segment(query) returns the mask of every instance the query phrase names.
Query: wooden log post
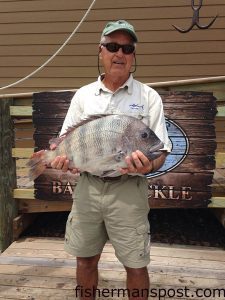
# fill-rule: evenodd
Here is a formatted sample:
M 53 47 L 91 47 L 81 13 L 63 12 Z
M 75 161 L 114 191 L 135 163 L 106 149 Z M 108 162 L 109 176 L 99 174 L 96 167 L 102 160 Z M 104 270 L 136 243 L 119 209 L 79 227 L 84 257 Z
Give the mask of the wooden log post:
M 13 239 L 13 220 L 17 214 L 17 206 L 14 198 L 13 197 L 13 190 L 16 186 L 16 168 L 14 159 L 12 157 L 12 148 L 14 144 L 13 122 L 10 116 L 10 106 L 12 103 L 12 99 L 1 99 L 0 102 L 0 252 L 4 251 L 11 243 Z

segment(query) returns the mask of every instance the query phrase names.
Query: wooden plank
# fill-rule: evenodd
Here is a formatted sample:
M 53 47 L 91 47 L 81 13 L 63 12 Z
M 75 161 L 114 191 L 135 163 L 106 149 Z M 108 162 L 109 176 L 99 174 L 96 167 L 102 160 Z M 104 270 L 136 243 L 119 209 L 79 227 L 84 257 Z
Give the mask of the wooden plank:
M 225 91 L 224 82 L 204 83 L 194 83 L 194 82 L 191 84 L 186 84 L 180 85 L 180 86 L 175 84 L 175 82 L 173 86 L 168 87 L 168 90 L 175 91 L 188 91 L 207 92 L 213 92 L 213 94 L 217 99 L 217 103 L 220 102 L 224 102 L 225 96 Z M 158 90 L 161 88 L 159 87 L 157 90 Z
M 90 5 L 90 1 L 86 0 L 78 1 L 77 0 L 75 4 L 72 0 L 67 0 L 68 7 L 64 5 L 64 7 L 60 1 L 48 0 L 49 5 L 44 4 L 40 1 L 36 4 L 34 6 L 26 4 L 26 0 L 21 7 L 18 4 L 14 6 L 9 2 L 16 2 L 8 0 L 3 2 L 6 2 L 4 6 L 5 10 L 10 12 L 15 10 L 19 12 L 20 11 L 34 11 L 38 8 L 45 11 L 47 10 L 51 11 L 58 10 L 62 11 L 67 10 L 75 9 L 79 10 L 83 9 L 87 9 L 88 5 Z M 111 9 L 115 8 L 115 6 L 121 9 L 127 7 L 126 3 L 116 0 L 112 3 L 108 3 L 102 0 L 99 0 L 95 5 L 94 9 Z M 164 0 L 157 0 L 157 6 L 160 7 L 165 7 L 165 3 L 168 8 L 179 7 L 185 7 L 190 9 L 190 5 L 184 0 L 175 0 L 171 3 Z M 155 3 L 150 3 L 146 0 L 142 0 L 141 2 L 137 0 L 130 0 L 129 7 L 134 8 L 142 7 L 145 8 L 152 8 L 156 7 Z M 217 0 L 213 1 L 208 0 L 203 6 L 212 7 L 224 4 L 223 0 Z M 54 3 L 56 6 L 55 8 Z
M 26 148 L 34 147 L 34 142 L 32 138 L 29 138 L 25 139 L 15 139 L 15 147 L 28 147 Z
M 61 285 L 63 290 L 73 290 L 74 286 L 75 273 L 71 278 L 62 276 L 50 278 L 47 274 L 40 276 L 25 276 L 27 275 L 20 276 L 13 274 L 2 274 L 0 278 L 0 286 L 5 285 L 9 287 L 20 286 L 26 287 L 30 287 L 44 289 L 46 288 L 46 282 L 48 282 L 47 288 L 52 289 L 56 289 Z M 111 287 L 111 281 L 119 281 L 116 285 L 125 285 L 126 275 L 126 271 L 122 269 L 117 273 L 119 278 L 116 278 L 116 271 L 104 270 L 100 270 L 100 278 L 104 278 L 104 281 L 109 281 L 108 284 L 104 282 L 104 287 Z M 176 276 L 170 275 L 167 279 L 165 274 L 150 274 L 150 280 L 153 286 L 157 284 L 157 283 L 166 281 L 166 285 L 171 286 L 178 286 L 183 284 L 179 281 L 181 276 Z M 208 278 L 197 278 L 191 282 L 191 278 L 184 276 L 183 280 L 185 281 L 189 287 L 197 287 L 202 286 L 202 288 L 208 287 Z M 219 286 L 222 287 L 225 281 L 214 278 L 210 279 L 210 287 L 215 288 Z M 100 280 L 100 286 L 103 284 Z
M 10 109 L 10 115 L 13 116 L 32 116 L 32 107 L 30 106 L 11 106 Z
M 225 132 L 218 132 L 216 137 L 217 143 L 221 143 L 225 142 Z
M 16 160 L 16 166 L 17 170 L 21 168 L 27 168 L 27 164 L 29 159 L 27 158 L 20 158 Z
M 11 243 L 13 239 L 13 234 L 12 225 L 13 219 L 17 214 L 17 204 L 14 200 L 12 194 L 12 190 L 16 185 L 16 169 L 15 162 L 12 158 L 11 153 L 13 145 L 14 138 L 13 131 L 13 126 L 12 121 L 10 115 L 10 105 L 12 104 L 12 100 L 4 99 L 0 101 L 0 160 L 0 168 L 1 172 L 0 181 L 0 252 L 6 249 Z
M 225 186 L 221 184 L 217 183 L 215 183 L 211 185 L 212 187 L 212 193 L 213 197 L 223 197 L 225 194 Z
M 72 206 L 72 201 L 58 201 L 50 200 L 50 201 L 31 199 L 20 199 L 18 204 L 19 210 L 22 213 L 50 212 L 65 211 L 70 211 Z
M 47 286 L 50 289 L 57 289 L 57 287 L 62 286 L 62 289 L 71 289 L 71 291 L 74 287 L 74 279 L 75 275 L 71 276 L 73 278 L 63 278 L 62 276 L 56 277 L 54 277 L 54 280 L 48 280 L 51 279 L 47 275 L 47 274 L 40 276 L 34 275 L 36 276 L 30 276 L 22 275 L 24 276 L 19 276 L 16 274 L 1 274 L 0 279 L 0 287 L 4 285 L 11 287 L 19 286 L 36 288 L 45 289 L 46 287 L 46 283 L 48 283 Z
M 33 182 L 32 180 L 31 182 L 29 178 L 24 176 L 23 178 L 23 176 L 19 177 L 18 175 L 17 180 L 17 188 L 27 189 L 32 188 L 34 187 Z
M 112 4 L 108 4 L 101 0 L 95 5 L 93 13 L 89 16 L 88 20 L 103 20 L 116 19 L 112 17 L 109 19 L 109 12 L 110 15 L 114 12 L 115 15 L 119 11 L 123 12 L 127 10 L 129 11 L 124 17 L 124 19 L 130 19 L 131 15 L 131 11 L 135 11 L 139 10 L 143 13 L 149 9 L 152 13 L 152 18 L 160 18 L 169 16 L 172 18 L 183 17 L 190 18 L 190 12 L 191 8 L 184 0 L 180 1 L 176 0 L 174 1 L 173 5 L 166 3 L 162 0 L 157 2 L 157 5 L 151 4 L 147 4 L 147 1 L 145 0 L 141 3 L 136 0 L 132 0 L 128 7 L 124 2 L 121 3 L 117 0 Z M 86 11 L 90 4 L 91 3 L 86 0 L 81 4 L 82 1 L 76 1 L 76 4 L 70 0 L 64 6 L 58 1 L 49 0 L 48 2 L 42 1 L 36 1 L 32 4 L 28 1 L 22 1 L 21 5 L 17 0 L 15 3 L 5 1 L 7 2 L 2 2 L 2 13 L 13 13 L 17 12 L 18 14 L 39 11 L 39 12 L 50 11 L 65 11 L 70 10 L 74 11 L 76 17 L 75 20 L 81 20 L 77 17 L 83 14 L 82 10 Z M 223 3 L 220 2 L 216 3 L 210 2 L 205 5 L 204 17 L 212 17 L 212 13 L 218 9 L 221 11 L 221 17 L 223 14 Z M 165 12 L 162 17 L 161 11 L 161 7 L 165 8 Z M 104 9 L 105 14 L 100 14 L 102 9 Z M 134 19 L 138 19 L 136 14 Z M 101 16 L 99 19 L 99 13 Z M 132 9 L 127 9 L 130 7 Z M 143 17 L 145 19 L 147 18 Z
M 8 13 L 1 13 L 1 26 L 2 28 L 1 33 L 9 32 L 10 34 L 21 33 L 27 34 L 28 33 L 36 33 L 57 32 L 71 32 L 77 22 L 80 21 L 81 16 L 81 12 L 76 9 L 70 10 L 65 10 L 66 4 L 60 12 L 48 10 L 44 11 L 39 11 L 15 13 L 10 12 Z M 135 27 L 138 33 L 143 30 L 152 30 L 156 31 L 165 30 L 172 30 L 171 22 L 175 22 L 181 26 L 187 26 L 187 17 L 182 17 L 178 12 L 176 18 L 171 20 L 170 16 L 163 13 L 155 19 L 153 15 L 148 19 L 139 17 L 130 21 L 135 24 Z M 78 32 L 87 32 L 85 33 L 93 32 L 100 33 L 109 19 L 101 14 L 101 19 L 96 20 L 88 18 L 82 25 Z M 217 19 L 213 26 L 213 29 L 223 28 L 223 19 Z M 131 14 L 134 10 L 130 6 L 126 8 Z M 160 15 L 160 10 L 165 9 L 165 7 L 155 8 Z M 114 6 L 114 12 L 118 14 L 118 7 Z M 177 7 L 170 7 L 170 12 L 173 9 L 177 10 Z M 142 11 L 137 8 L 137 14 Z M 203 20 L 207 18 L 201 16 Z M 150 6 L 146 9 L 150 10 Z M 215 5 L 214 9 L 217 9 Z
M 70 259 L 46 258 L 40 258 L 8 256 L 2 256 L 0 259 L 0 272 L 4 274 L 13 274 L 13 268 L 15 273 L 15 265 L 21 270 L 23 275 L 32 275 L 35 271 L 35 275 L 40 276 L 47 274 L 45 272 L 51 271 L 52 276 L 62 277 L 60 276 L 71 276 L 71 274 L 75 274 L 76 260 L 71 258 Z M 175 265 L 170 266 L 166 264 L 160 265 L 150 265 L 148 268 L 150 274 L 155 274 L 160 273 L 168 275 L 177 275 L 191 277 L 193 280 L 193 275 L 197 278 L 216 278 L 224 280 L 224 270 L 195 268 L 189 267 L 185 268 L 181 268 Z M 99 267 L 101 271 L 110 271 L 112 275 L 117 269 L 117 272 L 124 271 L 123 267 L 115 258 L 115 261 L 111 261 L 110 257 L 105 256 L 104 259 L 102 256 L 99 263 Z M 33 271 L 26 268 L 31 265 L 33 266 Z M 181 262 L 184 258 L 179 258 Z M 165 257 L 168 259 L 170 257 Z M 219 266 L 219 261 L 217 263 Z M 212 252 L 211 258 L 213 254 Z
M 225 143 L 221 143 L 217 144 L 217 150 L 221 152 L 225 151 Z
M 38 45 L 22 45 L 18 44 L 13 47 L 6 45 L 1 45 L 0 51 L 0 55 L 5 57 L 10 56 L 29 56 L 36 55 L 41 56 L 44 61 L 45 56 L 50 56 L 56 50 L 57 44 L 45 45 L 42 44 Z M 172 54 L 176 53 L 181 54 L 187 54 L 187 45 L 185 42 L 181 43 L 175 43 L 171 41 L 164 43 L 153 42 L 149 44 L 147 44 L 140 42 L 138 46 L 138 51 L 137 56 L 147 55 L 160 54 Z M 198 43 L 190 41 L 188 43 L 193 53 L 215 53 L 215 55 L 218 53 L 223 53 L 222 49 L 225 47 L 225 41 L 221 40 L 216 43 L 210 43 L 207 41 L 199 41 Z M 63 51 L 64 56 L 81 56 L 84 63 L 85 64 L 86 55 L 91 56 L 95 53 L 96 49 L 96 44 L 90 44 L 87 48 L 72 41 Z M 75 88 L 71 84 L 71 89 Z M 49 12 L 47 12 L 48 18 L 49 16 Z M 98 25 L 94 22 L 94 26 Z M 55 90 L 60 89 L 56 87 Z M 150 82 L 149 80 L 144 82 Z
M 32 127 L 26 127 L 28 126 L 24 127 L 22 126 L 18 127 L 17 124 L 15 130 L 14 128 L 15 135 L 15 139 L 33 139 L 34 128 Z
M 27 180 L 29 180 L 28 173 L 29 175 L 29 169 L 27 168 L 22 167 L 24 168 L 17 168 L 17 178 L 19 178 L 23 177 L 25 179 L 26 176 Z
M 52 248 L 57 249 L 62 249 L 61 247 L 64 243 L 64 238 L 60 237 L 43 237 L 45 236 L 38 237 L 34 236 L 36 237 L 22 236 L 24 237 L 20 237 L 20 239 L 13 242 L 10 246 L 11 247 L 17 247 L 17 244 L 24 243 L 35 244 L 33 245 L 37 244 L 38 245 L 34 246 L 36 248 L 43 247 L 42 244 L 46 244 L 46 248 L 51 245 L 56 245 Z M 105 247 L 108 247 L 108 244 L 110 243 L 106 243 Z M 109 250 L 112 251 L 112 247 L 109 247 Z
M 96 79 L 96 66 L 87 66 L 81 67 L 77 66 L 63 67 L 56 67 L 46 66 L 44 70 L 40 73 L 37 79 L 30 79 L 29 81 L 33 81 L 43 78 L 79 78 L 79 77 L 87 79 L 87 75 L 90 78 Z M 225 64 L 222 63 L 217 65 L 201 65 L 201 68 L 198 64 L 194 69 L 191 65 L 182 66 L 184 65 L 170 65 L 166 67 L 166 69 L 170 74 L 170 76 L 177 76 L 179 70 L 183 70 L 182 76 L 185 77 L 209 77 L 215 75 L 220 76 L 224 75 L 224 68 Z M 26 67 L 23 66 L 16 68 L 16 72 L 20 77 L 24 77 L 33 71 L 34 67 Z M 137 69 L 136 76 L 139 80 L 140 77 L 149 77 L 149 66 L 145 65 Z M 156 77 L 159 76 L 165 76 L 165 70 L 165 66 L 151 66 L 151 73 L 154 73 Z M 2 72 L 4 72 L 6 78 L 13 78 L 15 74 L 15 67 L 2 67 Z M 47 42 L 51 37 L 49 36 L 46 41 Z M 147 82 L 144 79 L 143 82 Z
M 51 91 L 53 90 L 64 89 L 68 90 L 78 88 L 95 80 L 96 80 L 96 76 L 92 77 L 87 74 L 85 78 L 78 77 L 68 78 L 60 77 L 62 78 L 33 78 L 23 84 L 23 86 L 19 85 L 5 90 L 5 94 L 10 94 L 14 93 L 17 94 L 27 92 L 31 93 L 35 90 L 36 92 L 46 90 Z M 151 72 L 148 77 L 140 76 L 136 77 L 136 79 L 145 82 L 161 82 L 171 80 L 191 79 L 195 78 L 199 78 L 199 76 L 182 76 L 182 69 L 178 70 L 180 76 L 175 76 L 165 75 L 165 71 L 161 76 L 154 76 Z M 6 85 L 9 84 L 9 79 L 1 78 L 2 85 Z M 18 79 L 14 77 L 10 81 L 14 82 Z
M 12 157 L 19 158 L 30 158 L 33 153 L 34 153 L 34 149 L 32 148 L 13 148 L 12 151 Z
M 17 216 L 13 221 L 13 234 L 14 240 L 18 238 L 22 232 L 30 226 L 36 218 L 37 216 L 37 214 L 24 214 Z
M 49 44 L 50 40 L 52 44 L 56 44 L 60 41 L 65 41 L 68 36 L 74 28 L 74 23 L 70 23 L 72 24 L 66 28 L 60 24 L 60 22 L 58 26 L 51 26 L 51 24 L 47 27 L 42 25 L 44 30 L 40 30 L 40 25 L 36 27 L 34 23 L 31 26 L 33 32 L 28 32 L 28 33 L 21 31 L 17 32 L 16 28 L 12 33 L 7 35 L 7 40 L 5 37 L 5 32 L 0 34 L 2 45 L 13 45 L 13 43 L 16 45 L 26 44 L 29 39 L 31 45 Z M 223 29 L 224 23 L 221 23 L 220 28 L 214 28 L 213 33 L 208 31 L 200 33 L 198 30 L 192 30 L 191 34 L 183 36 L 182 40 L 177 31 L 173 29 L 170 18 L 170 22 L 165 29 L 153 30 L 150 28 L 144 28 L 144 23 L 138 33 L 139 40 L 147 42 L 169 42 L 173 41 L 176 42 L 180 41 L 184 42 L 191 41 L 203 41 L 207 40 L 208 42 L 213 41 L 223 41 Z M 98 32 L 89 30 L 85 32 L 77 32 L 76 36 L 76 40 L 78 44 L 95 44 L 99 41 L 101 34 L 102 28 Z M 142 19 L 149 19 L 149 10 L 144 9 L 140 9 L 139 12 L 143 11 Z M 115 9 L 108 14 L 112 16 L 111 18 L 114 19 L 115 17 Z M 125 9 L 125 14 L 130 14 L 129 9 Z M 99 19 L 103 15 L 101 10 L 99 13 Z M 10 28 L 6 28 L 5 30 L 8 30 L 10 33 Z M 175 14 L 178 13 L 174 11 Z
M 215 171 L 214 169 L 213 183 L 216 187 L 216 191 L 221 194 L 214 194 L 214 196 L 224 196 L 225 194 L 225 169 L 216 169 Z
M 199 246 L 201 247 L 184 245 L 182 248 L 180 245 L 171 245 L 169 246 L 165 244 L 152 243 L 151 248 L 151 257 L 157 256 L 160 257 L 173 257 L 180 258 L 197 259 L 206 260 L 221 261 L 225 262 L 225 255 L 224 250 L 217 248 Z M 37 249 L 46 250 L 64 251 L 64 239 L 58 239 L 56 242 L 54 239 L 42 238 L 35 237 L 33 238 L 20 238 L 18 242 L 16 241 L 10 245 L 10 249 L 28 249 L 32 250 Z M 107 243 L 104 248 L 104 253 L 114 253 L 113 246 L 109 243 Z
M 34 199 L 34 189 L 15 189 L 14 188 L 13 193 L 14 198 L 19 199 Z
M 225 117 L 225 106 L 218 106 L 217 108 L 218 112 L 217 113 L 217 117 Z
M 32 106 L 32 96 L 24 94 L 23 95 L 19 94 L 21 95 L 16 95 L 18 96 L 14 95 L 13 98 L 14 98 L 13 105 L 18 106 L 18 105 L 21 106 L 21 105 L 28 106 Z M 24 119 L 27 120 L 27 119 L 28 118 Z M 31 119 L 30 119 L 31 121 L 33 120 Z
M 153 256 L 151 260 L 151 266 L 158 266 L 166 264 L 168 266 L 172 266 L 192 268 L 211 269 L 224 271 L 225 267 L 225 262 L 221 261 L 207 260 L 195 259 L 171 257 L 168 262 L 168 257 L 160 256 Z M 11 258 L 14 257 L 23 259 L 23 257 L 28 258 L 33 258 L 33 260 L 38 258 L 43 259 L 52 259 L 61 261 L 64 260 L 71 260 L 71 259 L 75 260 L 75 258 L 68 254 L 62 251 L 54 250 L 48 251 L 40 249 L 12 249 L 10 248 L 6 252 L 1 253 L 1 258 L 2 262 L 7 257 Z M 100 258 L 104 261 L 116 263 L 118 262 L 118 259 L 116 258 L 114 253 L 107 253 L 103 252 Z
M 221 118 L 216 118 L 216 130 L 217 134 L 219 132 L 225 132 L 225 120 L 222 116 Z
M 16 298 L 9 298 L 16 294 L 19 298 L 16 299 L 28 299 L 33 297 L 34 299 L 43 300 L 49 299 L 50 300 L 62 300 L 60 299 L 74 300 L 79 299 L 73 295 L 75 294 L 74 290 L 68 290 L 50 289 L 44 288 L 41 293 L 39 288 L 35 288 L 23 287 L 19 288 L 9 287 L 8 296 L 3 288 L 3 300 L 12 299 Z M 128 300 L 126 291 L 125 284 L 121 284 L 121 282 L 114 281 L 107 278 L 105 282 L 101 282 L 100 289 L 96 290 L 96 300 L 101 300 L 107 297 L 107 299 L 112 300 Z M 184 299 L 185 291 L 183 287 L 183 289 L 175 286 L 168 286 L 162 287 L 158 284 L 152 284 L 152 296 L 160 295 L 164 295 L 164 291 L 170 295 L 173 294 L 173 290 L 178 291 L 178 297 L 173 297 L 174 300 L 183 300 L 187 299 L 186 295 Z M 196 288 L 191 288 L 186 291 L 187 296 L 194 300 L 199 299 L 199 296 L 196 296 Z M 206 298 L 202 296 L 201 299 L 203 300 L 207 300 L 220 299 L 208 297 Z M 171 297 L 163 297 L 164 300 L 171 300 Z M 215 295 L 219 294 L 218 288 L 216 292 L 215 290 Z M 111 282 L 111 285 L 109 286 L 108 282 Z M 150 297 L 147 299 L 153 299 Z M 76 282 L 74 282 L 75 287 Z M 19 289 L 19 292 L 16 291 Z M 112 296 L 109 295 L 112 293 Z M 28 298 L 26 298 L 28 294 Z
M 219 168 L 225 168 L 225 152 L 216 152 L 216 167 Z
M 213 197 L 209 200 L 211 200 L 211 202 L 208 206 L 212 208 L 225 208 L 225 197 Z
M 210 64 L 212 65 L 221 63 L 223 61 L 224 53 L 204 53 L 186 53 L 180 54 L 170 53 L 152 54 L 154 53 L 144 54 L 140 55 L 140 53 L 137 54 L 138 67 L 147 65 L 150 66 L 157 65 L 155 66 L 164 65 L 173 65 L 176 61 L 176 65 L 182 65 L 182 66 L 187 64 L 196 65 Z M 96 55 L 83 56 L 74 54 L 66 56 L 64 55 L 58 56 L 57 59 L 50 63 L 52 67 L 60 67 L 81 66 L 79 67 L 89 66 L 96 67 Z M 12 67 L 19 67 L 23 66 L 30 67 L 38 67 L 42 64 L 45 59 L 45 55 L 35 56 L 30 54 L 29 56 L 8 56 L 4 57 L 4 61 L 0 56 L 0 66 L 5 67 L 9 66 Z M 42 25 L 46 27 L 46 23 Z
M 32 128 L 32 122 L 33 124 L 32 118 L 26 118 L 20 119 L 22 118 L 17 119 L 19 118 L 14 118 L 14 123 L 16 126 L 16 128 L 21 128 L 22 126 L 22 128 L 27 126 L 27 128 Z M 14 102 L 16 101 L 15 99 Z
M 0 289 L 0 297 L 5 300 L 6 299 L 29 299 L 47 300 L 45 299 L 52 300 L 58 300 L 65 299 L 65 290 L 61 289 L 51 289 L 45 288 L 43 289 L 31 287 L 22 287 L 24 286 L 18 287 L 7 287 L 1 286 Z M 67 290 L 66 293 L 66 299 L 70 300 L 79 299 L 74 297 L 74 291 L 73 289 L 71 290 Z M 18 298 L 15 298 L 15 294 L 16 296 Z M 47 282 L 46 285 L 47 287 Z

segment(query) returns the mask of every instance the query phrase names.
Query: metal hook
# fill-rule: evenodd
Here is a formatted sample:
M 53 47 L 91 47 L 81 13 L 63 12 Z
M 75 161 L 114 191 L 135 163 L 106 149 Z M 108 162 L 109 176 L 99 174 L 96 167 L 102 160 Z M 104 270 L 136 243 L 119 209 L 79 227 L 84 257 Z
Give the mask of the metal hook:
M 191 4 L 193 12 L 192 22 L 189 28 L 187 29 L 182 29 L 174 25 L 172 25 L 176 30 L 182 33 L 186 33 L 192 30 L 192 29 L 195 25 L 200 29 L 207 29 L 212 26 L 212 25 L 215 21 L 217 19 L 218 15 L 207 25 L 200 25 L 199 20 L 199 13 L 203 3 L 203 0 L 199 0 L 199 5 L 197 6 L 195 6 L 195 2 L 196 1 L 192 0 Z
M 200 2 L 198 6 L 196 8 L 195 5 L 195 0 L 192 0 L 192 4 L 191 5 L 193 10 L 200 10 L 202 6 L 203 0 L 200 0 Z

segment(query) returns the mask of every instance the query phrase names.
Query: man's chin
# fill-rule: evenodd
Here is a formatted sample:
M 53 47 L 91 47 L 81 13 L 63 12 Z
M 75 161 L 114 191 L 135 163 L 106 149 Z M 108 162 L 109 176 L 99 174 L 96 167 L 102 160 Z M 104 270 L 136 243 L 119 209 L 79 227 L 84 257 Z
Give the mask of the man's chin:
M 130 73 L 124 70 L 124 68 L 118 67 L 112 69 L 110 73 L 111 75 L 112 76 L 120 78 L 128 78 Z

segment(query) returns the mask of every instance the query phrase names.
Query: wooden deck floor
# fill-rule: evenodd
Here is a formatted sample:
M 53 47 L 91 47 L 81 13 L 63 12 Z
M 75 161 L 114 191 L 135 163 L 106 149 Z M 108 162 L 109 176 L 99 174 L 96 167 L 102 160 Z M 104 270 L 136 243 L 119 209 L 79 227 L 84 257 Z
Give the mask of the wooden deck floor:
M 73 257 L 64 252 L 63 247 L 63 240 L 55 238 L 25 238 L 15 242 L 4 252 L 0 255 L 0 299 L 64 300 L 69 300 L 76 299 L 74 289 L 76 285 L 75 278 L 76 262 Z M 222 249 L 193 247 L 187 246 L 169 246 L 153 244 L 151 250 L 151 262 L 149 266 L 149 271 L 151 283 L 152 292 L 161 293 L 161 297 L 153 295 L 148 299 L 225 299 L 224 291 L 225 285 L 225 253 Z M 100 272 L 100 281 L 99 285 L 104 293 L 105 297 L 101 296 L 96 299 L 128 299 L 122 296 L 122 291 L 117 297 L 118 291 L 113 292 L 109 289 L 125 288 L 125 272 L 121 264 L 117 261 L 112 246 L 107 244 L 104 249 L 99 266 Z M 206 289 L 204 290 L 198 290 L 200 298 L 195 294 L 196 289 Z

